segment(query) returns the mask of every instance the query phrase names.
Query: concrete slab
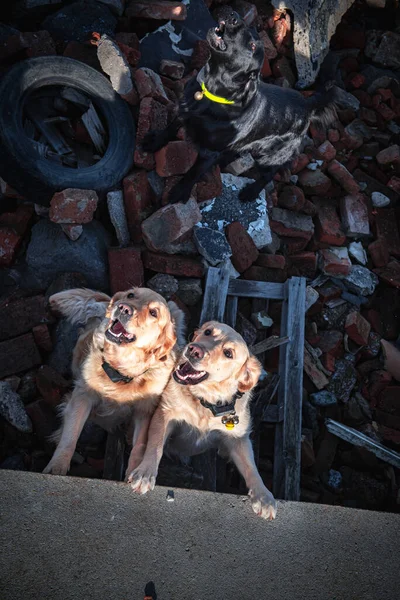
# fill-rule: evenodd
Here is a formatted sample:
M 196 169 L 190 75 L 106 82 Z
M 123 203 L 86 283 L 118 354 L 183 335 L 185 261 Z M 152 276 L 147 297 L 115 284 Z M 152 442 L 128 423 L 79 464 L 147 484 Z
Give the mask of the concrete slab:
M 277 520 L 272 523 L 262 521 L 252 513 L 248 500 L 242 497 L 176 489 L 174 502 L 166 502 L 167 488 L 158 487 L 151 495 L 135 497 L 129 487 L 119 483 L 7 471 L 0 471 L 0 600 L 143 600 L 145 584 L 154 581 L 158 600 L 393 600 L 400 596 L 398 587 L 400 515 L 300 503 L 280 503 Z

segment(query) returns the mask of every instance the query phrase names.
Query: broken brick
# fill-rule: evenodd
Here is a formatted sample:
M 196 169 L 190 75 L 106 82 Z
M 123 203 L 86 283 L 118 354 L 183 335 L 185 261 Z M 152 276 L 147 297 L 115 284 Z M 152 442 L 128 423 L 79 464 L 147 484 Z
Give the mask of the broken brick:
M 352 266 L 351 262 L 349 258 L 345 256 L 341 257 L 336 254 L 331 250 L 327 249 L 322 249 L 319 253 L 321 261 L 321 268 L 323 272 L 327 275 L 332 275 L 338 277 L 346 277 L 350 272 Z
M 253 265 L 242 273 L 244 279 L 250 280 L 279 283 L 284 283 L 287 279 L 287 274 L 286 269 L 276 269 L 266 268 L 259 266 Z
M 144 151 L 141 147 L 143 139 L 148 132 L 155 130 L 163 130 L 167 127 L 168 111 L 166 107 L 153 98 L 148 97 L 143 99 L 140 104 L 139 115 L 136 138 L 136 146 L 134 154 L 134 161 L 136 166 L 141 167 L 147 170 L 152 170 L 155 166 L 155 159 L 153 154 Z
M 125 248 L 109 248 L 108 252 L 110 287 L 112 296 L 119 291 L 124 291 L 130 288 L 143 285 L 144 280 L 143 265 L 141 258 L 141 253 L 139 249 L 131 247 Z
M 314 225 L 311 217 L 307 215 L 302 214 L 275 207 L 270 212 L 270 224 L 271 230 L 275 232 L 276 234 L 288 237 L 302 238 L 306 240 L 311 239 L 314 229 Z
M 376 156 L 376 161 L 381 165 L 386 165 L 394 163 L 400 163 L 400 147 L 397 145 L 392 145 L 380 151 Z
M 51 367 L 47 365 L 42 365 L 36 373 L 36 385 L 41 396 L 48 405 L 54 408 L 60 404 L 65 394 L 68 390 L 70 386 L 69 382 L 59 373 Z
M 160 76 L 152 70 L 146 67 L 142 67 L 133 72 L 133 78 L 141 101 L 146 97 L 151 97 L 160 102 L 161 104 L 168 105 L 170 101 L 167 96 L 161 80 Z
M 307 154 L 303 153 L 301 153 L 294 159 L 291 166 L 291 170 L 292 174 L 297 174 L 301 172 L 309 164 L 310 160 Z
M 8 340 L 0 342 L 0 378 L 26 371 L 40 365 L 42 361 L 32 333 L 27 334 Z
M 197 201 L 200 203 L 214 198 L 220 196 L 222 193 L 222 182 L 221 178 L 220 169 L 218 165 L 209 172 L 197 183 L 196 188 Z
M 93 218 L 93 214 L 97 207 L 98 197 L 95 191 L 80 189 L 69 188 L 53 195 L 51 200 L 49 216 L 50 220 L 56 223 L 81 224 L 90 222 Z
M 146 171 L 137 171 L 124 178 L 123 183 L 123 194 L 126 216 L 130 235 L 133 242 L 139 243 L 142 238 L 141 224 L 152 212 L 154 208 L 155 196 L 153 189 L 150 185 Z
M 356 237 L 356 238 L 369 236 L 370 232 L 368 213 L 368 210 L 362 194 L 358 194 L 356 195 L 347 195 L 341 199 L 341 211 L 343 227 L 347 237 Z
M 20 335 L 29 331 L 37 325 L 50 323 L 54 320 L 49 313 L 47 309 L 47 303 L 44 296 L 39 295 L 31 297 L 23 298 L 2 304 L 2 318 L 0 324 L 0 340 L 5 340 Z
M 387 186 L 393 190 L 398 194 L 400 195 L 400 177 L 392 176 L 389 181 L 388 180 Z
M 329 354 L 336 358 L 341 358 L 344 352 L 343 337 L 343 333 L 339 331 L 335 330 L 328 330 L 326 331 L 320 331 L 319 334 L 320 338 L 318 344 L 317 344 L 323 353 Z
M 36 326 L 32 328 L 32 331 L 34 338 L 36 344 L 39 349 L 44 352 L 51 352 L 53 348 L 53 344 L 51 338 L 49 329 L 46 324 L 42 324 Z
M 329 162 L 334 159 L 336 155 L 336 151 L 335 147 L 331 144 L 331 142 L 327 140 L 318 147 L 317 150 L 318 154 L 322 160 Z
M 193 69 L 199 70 L 207 63 L 210 58 L 211 54 L 209 45 L 207 41 L 201 39 L 196 41 L 193 48 L 193 52 L 190 59 L 190 67 Z
M 130 2 L 125 10 L 125 15 L 130 18 L 136 18 L 162 20 L 173 20 L 182 21 L 186 19 L 187 13 L 186 5 L 181 2 L 166 0 L 139 0 L 134 2 Z
M 349 194 L 357 194 L 360 189 L 359 185 L 349 171 L 340 163 L 336 160 L 334 160 L 329 164 L 327 169 L 329 173 L 339 184 Z
M 264 49 L 264 56 L 269 60 L 271 60 L 277 57 L 277 51 L 267 32 L 265 31 L 260 31 L 259 34 L 260 40 L 262 41 Z
M 373 269 L 373 272 L 378 275 L 380 279 L 392 286 L 400 290 L 400 262 L 394 259 L 392 259 L 385 267 L 381 268 L 377 268 Z
M 312 278 L 315 276 L 317 268 L 317 255 L 313 252 L 300 252 L 302 253 L 295 254 L 290 257 L 290 262 L 291 266 L 295 268 L 298 274 L 305 277 Z
M 400 236 L 397 224 L 396 211 L 393 209 L 377 209 L 375 215 L 377 238 L 383 238 L 386 242 L 389 253 L 396 257 L 400 257 Z
M 236 221 L 226 226 L 225 230 L 225 234 L 232 251 L 231 261 L 235 268 L 240 273 L 242 273 L 252 265 L 259 256 L 259 252 L 253 240 L 241 223 Z
M 324 201 L 320 201 L 315 204 L 317 211 L 317 215 L 315 219 L 315 238 L 320 243 L 331 245 L 343 246 L 346 240 L 346 237 L 341 226 L 340 220 L 334 205 L 330 202 Z
M 255 262 L 255 265 L 267 268 L 278 269 L 284 269 L 286 266 L 286 260 L 284 256 L 280 255 L 260 254 Z
M 371 328 L 370 323 L 357 311 L 353 311 L 348 315 L 346 319 L 345 328 L 346 332 L 351 340 L 358 344 L 363 346 L 368 344 L 368 340 Z
M 163 76 L 169 77 L 176 80 L 181 79 L 184 73 L 185 67 L 183 63 L 175 61 L 162 59 L 160 65 L 160 74 L 165 75 Z
M 387 244 L 384 238 L 380 237 L 368 246 L 368 250 L 371 256 L 372 261 L 375 267 L 385 267 L 388 263 L 390 258 L 388 249 Z
M 169 252 L 170 245 L 180 240 L 186 234 L 192 230 L 195 224 L 202 220 L 202 216 L 197 201 L 192 197 L 186 204 L 177 203 L 168 205 L 161 208 L 143 221 L 141 226 L 143 238 L 146 245 L 150 250 L 161 252 Z
M 290 210 L 297 211 L 301 211 L 305 204 L 306 200 L 303 191 L 299 187 L 295 186 L 285 186 L 279 196 L 278 201 L 279 206 Z
M 156 169 L 158 175 L 162 177 L 168 177 L 174 175 L 180 175 L 184 174 L 195 164 L 198 154 L 195 148 L 190 142 L 184 141 L 174 141 L 167 144 L 167 145 L 155 153 Z
M 318 170 L 312 171 L 306 169 L 299 173 L 299 182 L 304 190 L 305 194 L 310 195 L 322 196 L 328 193 L 331 187 L 331 181 L 325 174 Z
M 18 249 L 22 241 L 22 237 L 19 235 L 12 229 L 5 227 L 0 227 L 0 266 L 7 267 L 11 265 L 15 258 Z
M 204 267 L 200 261 L 185 256 L 154 253 L 146 250 L 143 254 L 143 263 L 145 268 L 160 273 L 166 273 L 172 275 L 200 278 L 204 275 Z

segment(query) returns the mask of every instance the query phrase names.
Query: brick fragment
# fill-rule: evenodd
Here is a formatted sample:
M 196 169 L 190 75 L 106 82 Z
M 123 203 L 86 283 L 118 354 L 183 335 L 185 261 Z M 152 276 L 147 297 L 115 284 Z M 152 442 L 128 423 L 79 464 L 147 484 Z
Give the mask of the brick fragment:
M 299 183 L 302 187 L 306 195 L 310 195 L 323 196 L 328 193 L 331 187 L 331 181 L 325 174 L 318 170 L 314 171 L 304 170 L 299 173 Z
M 238 272 L 242 273 L 252 265 L 259 256 L 259 252 L 253 240 L 244 227 L 240 222 L 236 221 L 228 225 L 225 229 L 225 233 L 229 244 L 232 250 L 232 263 Z
M 69 188 L 55 194 L 51 199 L 49 216 L 50 220 L 56 223 L 77 224 L 81 224 L 90 222 L 97 207 L 98 197 L 95 191 L 80 189 Z
M 343 231 L 340 220 L 335 207 L 332 202 L 324 201 L 320 201 L 315 203 L 317 210 L 317 215 L 315 219 L 315 237 L 318 242 L 330 245 L 341 246 L 345 243 L 346 237 Z
M 53 344 L 51 338 L 49 329 L 46 324 L 41 324 L 33 327 L 32 331 L 34 338 L 36 344 L 39 349 L 44 352 L 51 352 L 53 348 Z
M 47 365 L 42 365 L 36 373 L 36 385 L 41 396 L 48 405 L 54 408 L 60 404 L 64 396 L 70 387 L 70 383 L 59 373 L 54 369 Z
M 1 309 L 2 315 L 0 323 L 0 340 L 4 340 L 18 336 L 29 331 L 37 325 L 50 323 L 54 321 L 47 309 L 47 302 L 44 296 L 38 295 L 16 300 L 3 304 Z
M 390 258 L 388 249 L 387 244 L 385 238 L 380 237 L 368 246 L 368 250 L 371 256 L 372 261 L 375 267 L 385 267 L 388 263 Z
M 144 279 L 143 264 L 141 258 L 141 254 L 139 248 L 130 247 L 125 248 L 109 248 L 108 253 L 110 280 L 110 285 L 111 293 L 114 294 L 119 291 L 124 291 L 132 287 L 143 285 Z
M 346 317 L 345 328 L 346 332 L 351 340 L 360 345 L 367 345 L 371 327 L 370 323 L 357 311 L 353 311 Z
M 286 260 L 284 256 L 280 255 L 260 254 L 255 262 L 255 265 L 267 268 L 276 269 L 284 269 L 286 266 Z
M 0 378 L 26 371 L 35 367 L 41 364 L 41 357 L 31 332 L 26 334 L 0 343 Z
M 320 258 L 321 268 L 323 272 L 327 275 L 332 275 L 338 277 L 346 277 L 350 272 L 352 264 L 348 257 L 347 250 L 342 248 L 339 250 L 345 250 L 347 251 L 342 253 L 342 256 L 339 256 L 332 251 L 332 249 L 324 249 L 319 252 Z
M 328 166 L 328 171 L 331 176 L 335 179 L 348 194 L 357 194 L 360 189 L 359 185 L 349 171 L 340 163 L 336 160 L 333 160 Z
M 164 130 L 167 125 L 168 112 L 167 107 L 151 97 L 147 97 L 141 101 L 140 106 L 136 138 L 136 146 L 134 154 L 134 161 L 137 166 L 151 171 L 155 166 L 155 162 L 154 155 L 143 150 L 141 146 L 143 139 L 148 132 L 155 130 Z
M 165 76 L 176 80 L 181 79 L 184 73 L 185 67 L 183 63 L 175 61 L 163 59 L 160 64 L 160 73 Z
M 163 177 L 168 177 L 174 175 L 180 175 L 184 174 L 193 166 L 197 159 L 198 154 L 192 143 L 185 141 L 174 141 L 168 143 L 165 147 L 155 153 L 156 168 L 157 174 Z
M 379 165 L 389 165 L 395 163 L 400 163 L 400 146 L 396 144 L 388 147 L 382 150 L 376 155 L 376 159 Z
M 151 214 L 154 208 L 156 198 L 153 190 L 149 183 L 146 171 L 137 171 L 124 178 L 123 183 L 123 193 L 125 209 L 129 232 L 133 243 L 139 243 L 142 239 L 141 223 Z
M 295 211 L 301 211 L 305 204 L 306 200 L 303 191 L 299 187 L 295 186 L 285 186 L 278 198 L 278 204 L 283 208 Z
M 366 237 L 370 235 L 370 230 L 367 205 L 362 194 L 355 195 L 347 195 L 341 199 L 341 211 L 343 227 L 347 236 L 353 238 Z
M 295 254 L 290 257 L 290 262 L 291 266 L 295 267 L 298 275 L 310 278 L 314 277 L 316 273 L 317 269 L 317 255 L 313 252 L 300 252 L 302 253 Z
M 136 1 L 137 0 L 129 3 L 125 11 L 125 15 L 130 18 L 142 18 L 160 20 L 173 20 L 182 21 L 186 19 L 187 13 L 186 5 L 181 2 L 166 0 L 142 0 Z
M 396 210 L 391 208 L 389 209 L 376 209 L 375 219 L 377 238 L 383 238 L 386 242 L 389 253 L 396 257 L 400 257 L 400 233 L 397 225 Z
M 141 226 L 143 238 L 147 247 L 151 250 L 162 252 L 168 252 L 170 245 L 178 241 L 186 234 L 192 230 L 195 224 L 202 220 L 202 216 L 197 202 L 193 197 L 185 204 L 171 204 L 161 208 L 143 221 Z
M 166 273 L 172 275 L 200 278 L 204 276 L 204 267 L 200 261 L 185 256 L 156 253 L 149 251 L 145 251 L 143 254 L 143 263 L 145 268 L 160 273 Z

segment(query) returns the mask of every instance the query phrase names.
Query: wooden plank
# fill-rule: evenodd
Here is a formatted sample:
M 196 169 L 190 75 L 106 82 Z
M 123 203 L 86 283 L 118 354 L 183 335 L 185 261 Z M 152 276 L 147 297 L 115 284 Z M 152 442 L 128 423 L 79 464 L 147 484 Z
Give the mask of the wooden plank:
M 213 267 L 209 267 L 206 278 L 206 283 L 202 309 L 200 317 L 200 325 L 211 320 L 223 321 L 229 281 L 229 272 L 227 267 L 222 269 Z
M 330 419 L 326 419 L 325 423 L 329 432 L 342 439 L 350 443 L 364 448 L 371 452 L 379 458 L 397 468 L 400 468 L 400 454 L 386 447 L 358 431 L 352 428 Z
M 26 105 L 25 110 L 29 118 L 56 153 L 61 155 L 70 153 L 71 149 L 54 124 L 46 122 L 44 119 L 34 106 Z
M 124 466 L 125 436 L 123 431 L 121 429 L 117 429 L 114 433 L 108 433 L 105 453 L 105 457 L 103 475 L 103 479 L 122 481 L 124 478 Z
M 306 279 L 299 277 L 293 277 L 288 282 L 287 334 L 290 340 L 283 350 L 286 361 L 286 368 L 281 390 L 283 397 L 284 414 L 283 429 L 283 454 L 285 462 L 285 476 L 284 499 L 298 501 L 300 497 L 301 436 L 302 401 L 303 387 L 304 340 L 305 320 L 305 301 Z
M 259 354 L 288 343 L 289 339 L 287 336 L 283 337 L 274 336 L 270 336 L 270 337 L 260 342 L 249 348 L 250 352 L 255 355 Z
M 264 298 L 281 300 L 285 298 L 285 284 L 240 280 L 232 278 L 229 283 L 228 294 L 240 297 Z
M 226 302 L 225 317 L 224 322 L 233 328 L 235 328 L 236 324 L 237 317 L 238 303 L 238 298 L 235 296 L 228 296 Z
M 84 124 L 93 143 L 96 149 L 100 154 L 104 153 L 106 146 L 106 133 L 103 126 L 101 121 L 92 103 L 91 102 L 89 108 L 81 117 L 81 119 Z
M 64 87 L 60 94 L 63 99 L 68 101 L 83 109 L 88 109 L 91 103 L 89 98 L 74 88 Z

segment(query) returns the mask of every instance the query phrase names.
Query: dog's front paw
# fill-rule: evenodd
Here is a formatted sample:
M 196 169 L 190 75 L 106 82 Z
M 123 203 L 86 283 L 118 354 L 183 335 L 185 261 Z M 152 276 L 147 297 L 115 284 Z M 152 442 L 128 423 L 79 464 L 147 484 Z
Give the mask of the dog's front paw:
M 151 131 L 145 135 L 142 141 L 141 146 L 144 151 L 147 152 L 153 153 L 161 149 L 166 144 L 168 140 L 165 140 L 164 136 L 162 131 Z
M 259 516 L 267 520 L 271 520 L 275 519 L 277 510 L 277 503 L 274 497 L 270 491 L 266 488 L 261 488 L 248 491 L 251 500 L 253 511 Z
M 260 192 L 259 186 L 256 181 L 255 183 L 247 184 L 239 193 L 239 198 L 241 202 L 246 203 L 253 201 L 257 198 Z
M 140 494 L 145 494 L 150 491 L 154 489 L 156 480 L 157 472 L 151 468 L 139 467 L 132 472 L 127 479 L 127 482 L 130 483 L 133 491 Z
M 70 462 L 62 459 L 52 459 L 43 471 L 44 474 L 63 475 L 63 476 L 67 474 L 69 470 L 70 466 Z

